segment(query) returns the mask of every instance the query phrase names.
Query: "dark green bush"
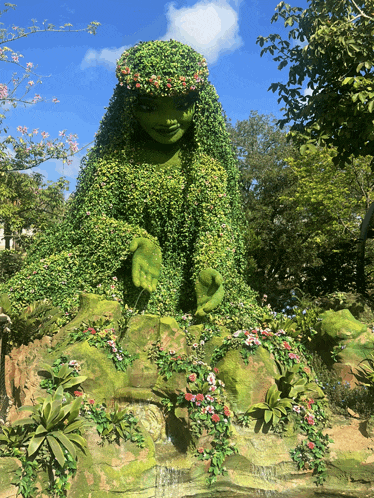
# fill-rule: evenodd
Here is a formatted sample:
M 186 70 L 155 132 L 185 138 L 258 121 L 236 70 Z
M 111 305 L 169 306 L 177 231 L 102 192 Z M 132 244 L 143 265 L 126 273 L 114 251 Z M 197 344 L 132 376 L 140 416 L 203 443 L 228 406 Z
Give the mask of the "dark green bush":
M 0 283 L 4 283 L 9 279 L 22 268 L 23 264 L 23 255 L 21 251 L 11 250 L 6 249 L 0 252 Z

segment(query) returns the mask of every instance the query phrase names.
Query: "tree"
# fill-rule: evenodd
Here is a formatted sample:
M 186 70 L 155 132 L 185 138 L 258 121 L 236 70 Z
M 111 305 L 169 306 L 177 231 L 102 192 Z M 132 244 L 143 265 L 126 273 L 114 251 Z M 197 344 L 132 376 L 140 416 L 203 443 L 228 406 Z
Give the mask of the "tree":
M 6 243 L 5 249 L 10 249 L 10 240 L 16 236 L 20 243 L 19 237 L 23 229 L 31 229 L 34 233 L 46 230 L 49 227 L 61 222 L 63 216 L 65 204 L 63 191 L 65 190 L 69 182 L 61 177 L 57 182 L 49 182 L 45 185 L 43 175 L 34 172 L 30 175 L 25 173 L 11 172 L 0 178 L 0 222 L 4 228 L 4 236 Z
M 361 224 L 368 208 L 374 200 L 374 180 L 370 165 L 372 160 L 371 156 L 352 158 L 351 163 L 344 168 L 333 163 L 338 152 L 327 148 L 321 148 L 313 152 L 307 152 L 302 156 L 288 159 L 288 163 L 297 185 L 293 192 L 287 193 L 280 198 L 280 202 L 287 202 L 291 208 L 295 210 L 303 221 L 303 225 L 310 233 L 309 243 L 313 245 L 317 257 L 312 264 L 306 264 L 300 274 L 305 290 L 322 293 L 355 289 L 362 278 L 358 273 L 356 264 L 357 248 Z M 372 268 L 373 258 L 372 246 L 367 254 L 367 262 Z
M 22 136 L 15 138 L 11 136 L 0 137 L 0 173 L 30 169 L 39 165 L 45 161 L 52 158 L 67 160 L 67 157 L 79 152 L 76 140 L 77 136 L 73 134 L 66 136 L 64 129 L 60 136 L 65 137 L 66 145 L 60 138 L 47 140 L 49 135 L 46 131 L 41 133 L 42 138 L 41 142 L 33 142 L 33 137 L 38 134 L 38 128 L 29 133 L 27 128 L 20 126 L 18 130 Z M 21 78 L 17 77 L 17 73 L 13 73 L 11 80 L 7 83 L 0 83 L 0 107 L 10 103 L 14 107 L 20 104 L 31 105 L 43 100 L 39 94 L 35 94 L 32 100 L 25 98 L 29 91 L 35 84 L 33 80 L 28 81 L 24 93 L 21 97 L 16 97 L 16 92 L 24 81 L 29 78 L 31 74 L 38 76 L 32 69 L 35 65 L 29 61 L 25 66 L 19 62 L 23 55 L 15 52 L 5 44 L 34 34 L 48 31 L 59 32 L 73 32 L 86 31 L 92 34 L 96 34 L 96 30 L 100 23 L 93 21 L 85 29 L 77 30 L 71 30 L 72 25 L 68 23 L 58 28 L 51 24 L 43 23 L 43 29 L 36 25 L 33 19 L 32 26 L 27 28 L 13 27 L 13 32 L 9 32 L 5 29 L 0 29 L 0 61 L 12 64 L 22 68 L 26 72 Z M 0 12 L 0 17 L 11 8 L 16 8 L 15 4 L 5 3 L 6 9 Z M 0 126 L 6 115 L 0 113 Z M 7 133 L 8 129 L 4 127 L 0 132 Z M 55 97 L 53 103 L 59 102 Z M 13 89 L 8 85 L 13 84 Z M 39 79 L 36 84 L 41 83 Z
M 304 143 L 302 151 L 314 145 L 324 145 L 333 146 L 337 151 L 334 161 L 343 165 L 353 157 L 374 155 L 374 83 L 373 79 L 374 53 L 374 0 L 309 0 L 307 9 L 292 7 L 283 1 L 278 4 L 272 22 L 282 19 L 285 27 L 290 27 L 287 41 L 278 34 L 272 34 L 266 37 L 259 36 L 257 42 L 262 48 L 261 54 L 270 53 L 275 61 L 279 62 L 278 70 L 289 65 L 288 81 L 284 84 L 280 82 L 272 84 L 269 89 L 279 94 L 278 102 L 284 102 L 284 118 L 278 122 L 282 126 L 292 122 L 291 132 L 298 132 L 293 137 Z M 302 89 L 306 83 L 307 93 Z
M 233 126 L 228 127 L 234 145 L 237 151 L 240 169 L 244 211 L 248 226 L 246 236 L 247 256 L 251 265 L 254 259 L 256 268 L 249 283 L 258 290 L 265 291 L 269 294 L 273 291 L 278 292 L 279 284 L 296 274 L 307 258 L 304 238 L 300 236 L 297 229 L 300 217 L 294 210 L 289 208 L 289 202 L 280 200 L 281 196 L 295 190 L 295 181 L 288 166 L 286 158 L 300 155 L 294 145 L 287 141 L 287 133 L 277 127 L 273 116 L 260 115 L 252 110 L 247 120 L 239 121 Z
M 253 110 L 248 119 L 228 127 L 238 155 L 241 173 L 244 211 L 248 224 L 246 238 L 248 259 L 255 262 L 255 270 L 250 279 L 250 284 L 271 298 L 296 286 L 312 294 L 323 293 L 353 289 L 355 281 L 356 248 L 360 229 L 360 224 L 367 208 L 374 199 L 374 183 L 370 168 L 371 157 L 354 159 L 349 167 L 341 169 L 332 162 L 337 152 L 324 147 L 301 155 L 293 143 L 287 140 L 287 130 L 280 130 L 273 117 L 259 114 Z

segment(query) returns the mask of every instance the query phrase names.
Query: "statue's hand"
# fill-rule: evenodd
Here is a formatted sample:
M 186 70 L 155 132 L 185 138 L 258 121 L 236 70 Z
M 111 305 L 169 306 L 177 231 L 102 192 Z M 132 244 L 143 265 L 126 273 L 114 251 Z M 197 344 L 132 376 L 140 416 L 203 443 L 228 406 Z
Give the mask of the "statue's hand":
M 223 280 L 218 271 L 209 268 L 201 271 L 195 284 L 195 288 L 197 297 L 197 307 L 196 316 L 203 316 L 218 306 L 221 302 L 224 295 Z
M 130 245 L 130 251 L 134 253 L 132 263 L 132 276 L 133 282 L 136 287 L 141 287 L 151 293 L 155 291 L 161 270 L 162 257 L 160 248 L 152 241 L 146 238 L 134 238 Z

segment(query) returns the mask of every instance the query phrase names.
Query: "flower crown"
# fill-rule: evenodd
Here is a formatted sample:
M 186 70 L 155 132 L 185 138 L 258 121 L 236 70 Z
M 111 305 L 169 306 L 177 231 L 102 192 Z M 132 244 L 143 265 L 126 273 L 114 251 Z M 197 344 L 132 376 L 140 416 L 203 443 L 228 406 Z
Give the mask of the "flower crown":
M 201 89 L 207 82 L 209 73 L 205 58 L 190 47 L 174 40 L 166 41 L 155 40 L 157 41 L 141 42 L 123 53 L 117 63 L 116 74 L 121 86 L 126 85 L 128 89 L 155 96 L 171 96 L 184 94 Z

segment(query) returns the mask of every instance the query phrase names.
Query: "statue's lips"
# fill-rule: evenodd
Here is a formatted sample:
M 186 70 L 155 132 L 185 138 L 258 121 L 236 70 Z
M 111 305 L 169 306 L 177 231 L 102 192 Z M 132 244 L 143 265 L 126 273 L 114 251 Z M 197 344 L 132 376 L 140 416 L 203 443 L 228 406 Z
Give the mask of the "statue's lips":
M 155 131 L 159 134 L 166 137 L 170 137 L 174 135 L 179 129 L 180 128 L 179 125 L 175 125 L 175 126 L 168 127 L 164 127 L 154 128 Z

